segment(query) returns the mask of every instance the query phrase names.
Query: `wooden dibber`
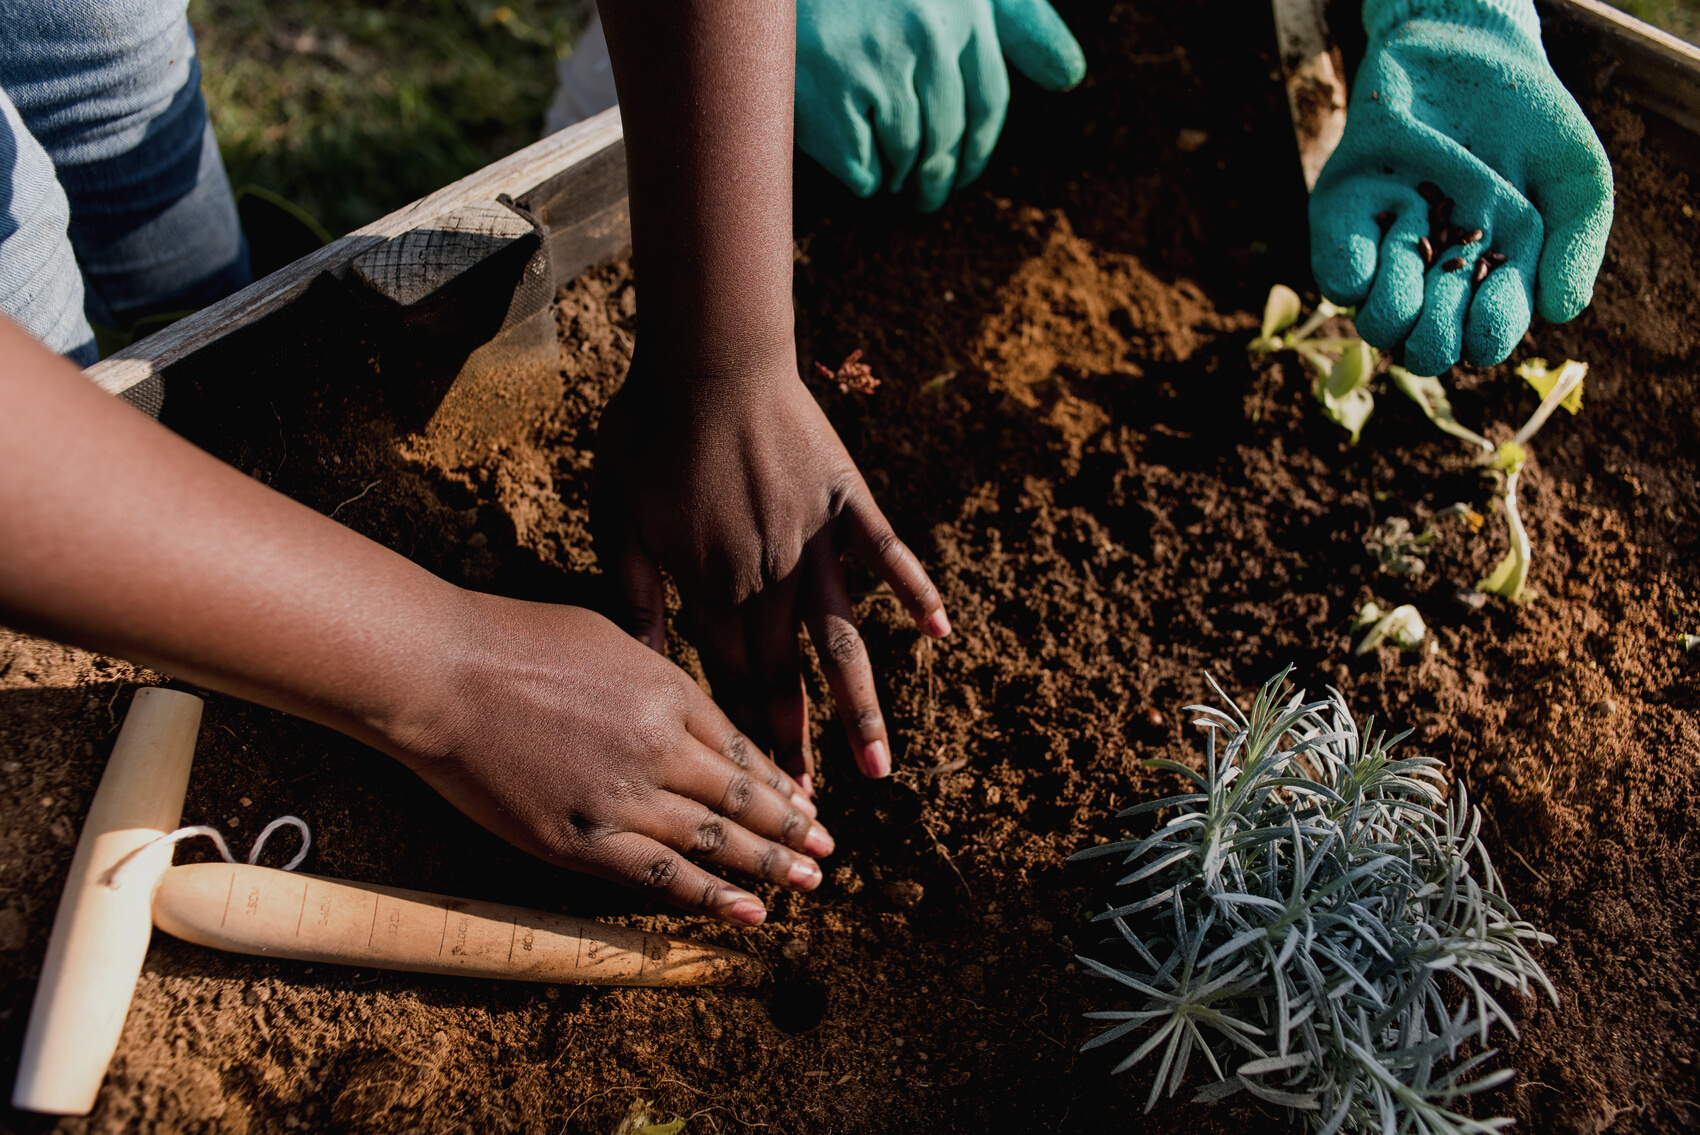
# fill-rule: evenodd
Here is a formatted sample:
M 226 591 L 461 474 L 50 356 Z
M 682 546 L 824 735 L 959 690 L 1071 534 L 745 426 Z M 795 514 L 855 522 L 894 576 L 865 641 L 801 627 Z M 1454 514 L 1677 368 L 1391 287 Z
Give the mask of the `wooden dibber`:
M 569 916 L 394 888 L 349 882 L 243 864 L 205 863 L 173 867 L 161 878 L 153 903 L 153 924 L 176 937 L 216 949 L 281 958 L 428 973 L 556 983 L 643 986 L 699 985 L 737 978 L 750 959 L 742 953 Z
M 199 697 L 149 686 L 136 692 L 90 807 L 51 932 L 26 1035 L 12 1101 L 15 1108 L 55 1114 L 86 1114 L 92 1107 L 127 1014 L 152 932 L 151 901 L 154 880 L 171 864 L 172 847 L 164 844 L 143 853 L 127 867 L 127 885 L 115 891 L 104 884 L 107 873 L 130 853 L 178 827 L 203 706 Z
M 67 1115 L 90 1112 L 118 1041 L 154 925 L 193 943 L 247 954 L 430 973 L 546 982 L 644 986 L 683 986 L 735 980 L 750 972 L 754 960 L 743 953 L 568 916 L 230 863 L 170 866 L 173 844 L 145 845 L 178 828 L 201 711 L 201 699 L 162 688 L 138 690 L 90 808 L 53 927 L 25 1040 L 12 1103 L 18 1109 Z

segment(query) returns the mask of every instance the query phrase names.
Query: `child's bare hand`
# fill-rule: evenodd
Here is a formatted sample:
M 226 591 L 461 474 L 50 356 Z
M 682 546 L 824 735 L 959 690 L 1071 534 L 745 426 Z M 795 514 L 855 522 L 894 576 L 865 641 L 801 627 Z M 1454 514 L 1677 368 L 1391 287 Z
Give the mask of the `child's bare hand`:
M 685 673 L 592 612 L 572 607 L 533 604 L 468 593 L 462 652 L 452 661 L 443 711 L 397 742 L 398 755 L 463 812 L 511 843 L 546 860 L 660 894 L 682 908 L 743 924 L 759 924 L 767 913 L 757 897 L 694 864 L 690 857 L 794 890 L 811 890 L 822 880 L 815 858 L 829 853 L 834 845 L 800 788 L 739 732 Z
M 685 631 L 699 650 L 716 699 L 743 730 L 775 749 L 784 768 L 803 779 L 812 775 L 797 628 L 803 622 L 814 642 L 856 759 L 866 776 L 885 776 L 892 762 L 868 655 L 855 625 L 838 557 L 849 548 L 887 582 L 923 631 L 937 638 L 950 630 L 938 592 L 915 556 L 896 536 L 832 427 L 786 357 L 768 381 L 659 377 L 644 370 L 641 352 L 631 374 L 603 416 L 597 443 L 595 521 L 600 556 L 627 604 L 627 629 L 658 652 L 663 647 L 663 567 L 683 594 Z

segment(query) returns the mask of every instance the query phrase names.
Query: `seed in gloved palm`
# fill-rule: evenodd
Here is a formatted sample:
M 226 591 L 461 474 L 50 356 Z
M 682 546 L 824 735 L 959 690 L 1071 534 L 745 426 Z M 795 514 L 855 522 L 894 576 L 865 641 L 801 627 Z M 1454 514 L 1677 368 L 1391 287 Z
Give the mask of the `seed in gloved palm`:
M 1444 261 L 1441 265 L 1443 271 L 1451 272 L 1461 269 L 1465 266 L 1464 258 L 1455 256 Z
M 1435 252 L 1429 237 L 1423 235 L 1417 242 L 1418 251 L 1425 267 L 1430 267 L 1434 264 Z

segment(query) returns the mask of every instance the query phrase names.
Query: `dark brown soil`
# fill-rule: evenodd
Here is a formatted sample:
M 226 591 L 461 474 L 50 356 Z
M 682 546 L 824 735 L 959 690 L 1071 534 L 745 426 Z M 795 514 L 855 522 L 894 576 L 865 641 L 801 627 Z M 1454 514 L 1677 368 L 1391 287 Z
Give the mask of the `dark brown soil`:
M 1502 531 L 1449 529 L 1418 580 L 1378 574 L 1361 541 L 1373 523 L 1486 498 L 1466 454 L 1390 391 L 1356 448 L 1319 415 L 1294 357 L 1249 362 L 1244 349 L 1267 286 L 1307 281 L 1302 193 L 1264 5 L 1224 18 L 1212 7 L 1087 4 L 1071 11 L 1094 68 L 1086 88 L 1062 97 L 1022 88 L 995 168 L 935 217 L 851 201 L 805 170 L 798 201 L 798 318 L 806 372 L 861 348 L 883 383 L 871 397 L 815 386 L 890 514 L 944 588 L 957 634 L 928 645 L 866 576 L 859 608 L 897 740 L 897 775 L 879 784 L 857 778 L 815 681 L 824 816 L 841 846 L 816 896 L 777 896 L 769 925 L 749 933 L 673 916 L 629 894 L 528 860 L 476 828 L 387 760 L 319 727 L 213 695 L 184 817 L 248 834 L 283 811 L 313 823 L 311 871 L 638 922 L 752 950 L 773 964 L 778 982 L 757 992 L 552 989 L 255 961 L 157 938 L 96 1114 L 57 1124 L 62 1131 L 608 1132 L 630 1114 L 688 1117 L 687 1131 L 927 1132 L 1280 1129 L 1275 1112 L 1166 1103 L 1140 1121 L 1149 1069 L 1110 1078 L 1115 1053 L 1076 1051 L 1113 992 L 1075 971 L 1113 874 L 1063 857 L 1116 834 L 1115 810 L 1168 787 L 1142 760 L 1196 755 L 1177 708 L 1204 695 L 1203 670 L 1243 693 L 1289 662 L 1310 688 L 1337 683 L 1360 712 L 1404 727 L 1478 800 L 1513 902 L 1559 941 L 1540 952 L 1562 1003 L 1517 1002 L 1516 1083 L 1481 1102 L 1536 1132 L 1678 1132 L 1696 1123 L 1696 877 L 1686 845 L 1697 826 L 1699 666 L 1673 639 L 1699 629 L 1696 195 L 1642 143 L 1642 119 L 1608 101 L 1587 103 L 1618 171 L 1618 221 L 1594 306 L 1571 326 L 1536 326 L 1518 353 L 1591 362 L 1583 412 L 1548 425 L 1524 482 L 1539 600 L 1473 609 L 1454 600 L 1503 554 Z M 595 604 L 600 593 L 585 522 L 595 418 L 629 360 L 635 304 L 627 265 L 590 271 L 561 296 L 563 408 L 541 428 L 466 468 L 442 469 L 387 413 L 394 374 L 306 375 L 237 425 L 175 420 L 214 452 L 459 582 L 509 594 Z M 17 635 L 0 641 L 0 1078 L 9 1082 L 59 885 L 130 685 L 162 677 Z M 1346 621 L 1370 600 L 1420 605 L 1437 651 L 1353 657 Z M 1451 374 L 1459 417 L 1495 430 L 1523 420 L 1536 399 L 1506 366 Z M 5 1112 L 0 1128 L 40 1132 L 51 1122 Z M 1174 144 L 1183 127 L 1210 137 L 1189 153 Z

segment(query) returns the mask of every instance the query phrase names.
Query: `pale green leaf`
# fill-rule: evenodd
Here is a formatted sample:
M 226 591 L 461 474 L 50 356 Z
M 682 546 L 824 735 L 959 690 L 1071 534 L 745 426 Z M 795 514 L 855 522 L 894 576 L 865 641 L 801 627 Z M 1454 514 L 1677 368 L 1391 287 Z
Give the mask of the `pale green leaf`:
M 1489 463 L 1489 468 L 1506 473 L 1514 473 L 1520 470 L 1527 458 L 1527 450 L 1515 440 L 1502 443 Z
M 1510 548 L 1506 556 L 1491 574 L 1476 585 L 1476 590 L 1524 602 L 1534 596 L 1525 589 L 1532 553 L 1531 545 L 1517 506 L 1517 491 L 1520 472 L 1520 467 L 1513 469 L 1507 479 L 1504 500 L 1509 530 Z
M 1359 627 L 1369 623 L 1369 629 L 1353 652 L 1360 655 L 1368 653 L 1384 643 L 1408 650 L 1416 648 L 1426 635 L 1426 627 L 1416 607 L 1408 604 L 1397 607 L 1383 616 L 1373 603 L 1366 603 L 1355 624 Z
M 1327 385 L 1328 394 L 1338 400 L 1367 384 L 1374 370 L 1377 360 L 1377 353 L 1366 343 L 1360 339 L 1350 341 L 1330 370 Z
M 1401 366 L 1389 366 L 1388 372 L 1395 385 L 1413 401 L 1436 426 L 1447 433 L 1469 442 L 1488 452 L 1492 452 L 1493 446 L 1486 438 L 1464 426 L 1456 420 L 1444 386 L 1438 377 L 1417 376 Z
M 681 1117 L 668 1122 L 647 1125 L 636 1128 L 632 1135 L 678 1135 L 685 1130 L 686 1120 Z
M 1301 300 L 1295 291 L 1285 285 L 1277 284 L 1270 289 L 1264 311 L 1260 339 L 1269 340 L 1296 322 L 1301 314 Z
M 1358 386 L 1343 397 L 1337 398 L 1323 389 L 1322 400 L 1325 412 L 1329 418 L 1349 431 L 1354 444 L 1358 441 L 1363 426 L 1373 412 L 1374 398 L 1367 386 Z

